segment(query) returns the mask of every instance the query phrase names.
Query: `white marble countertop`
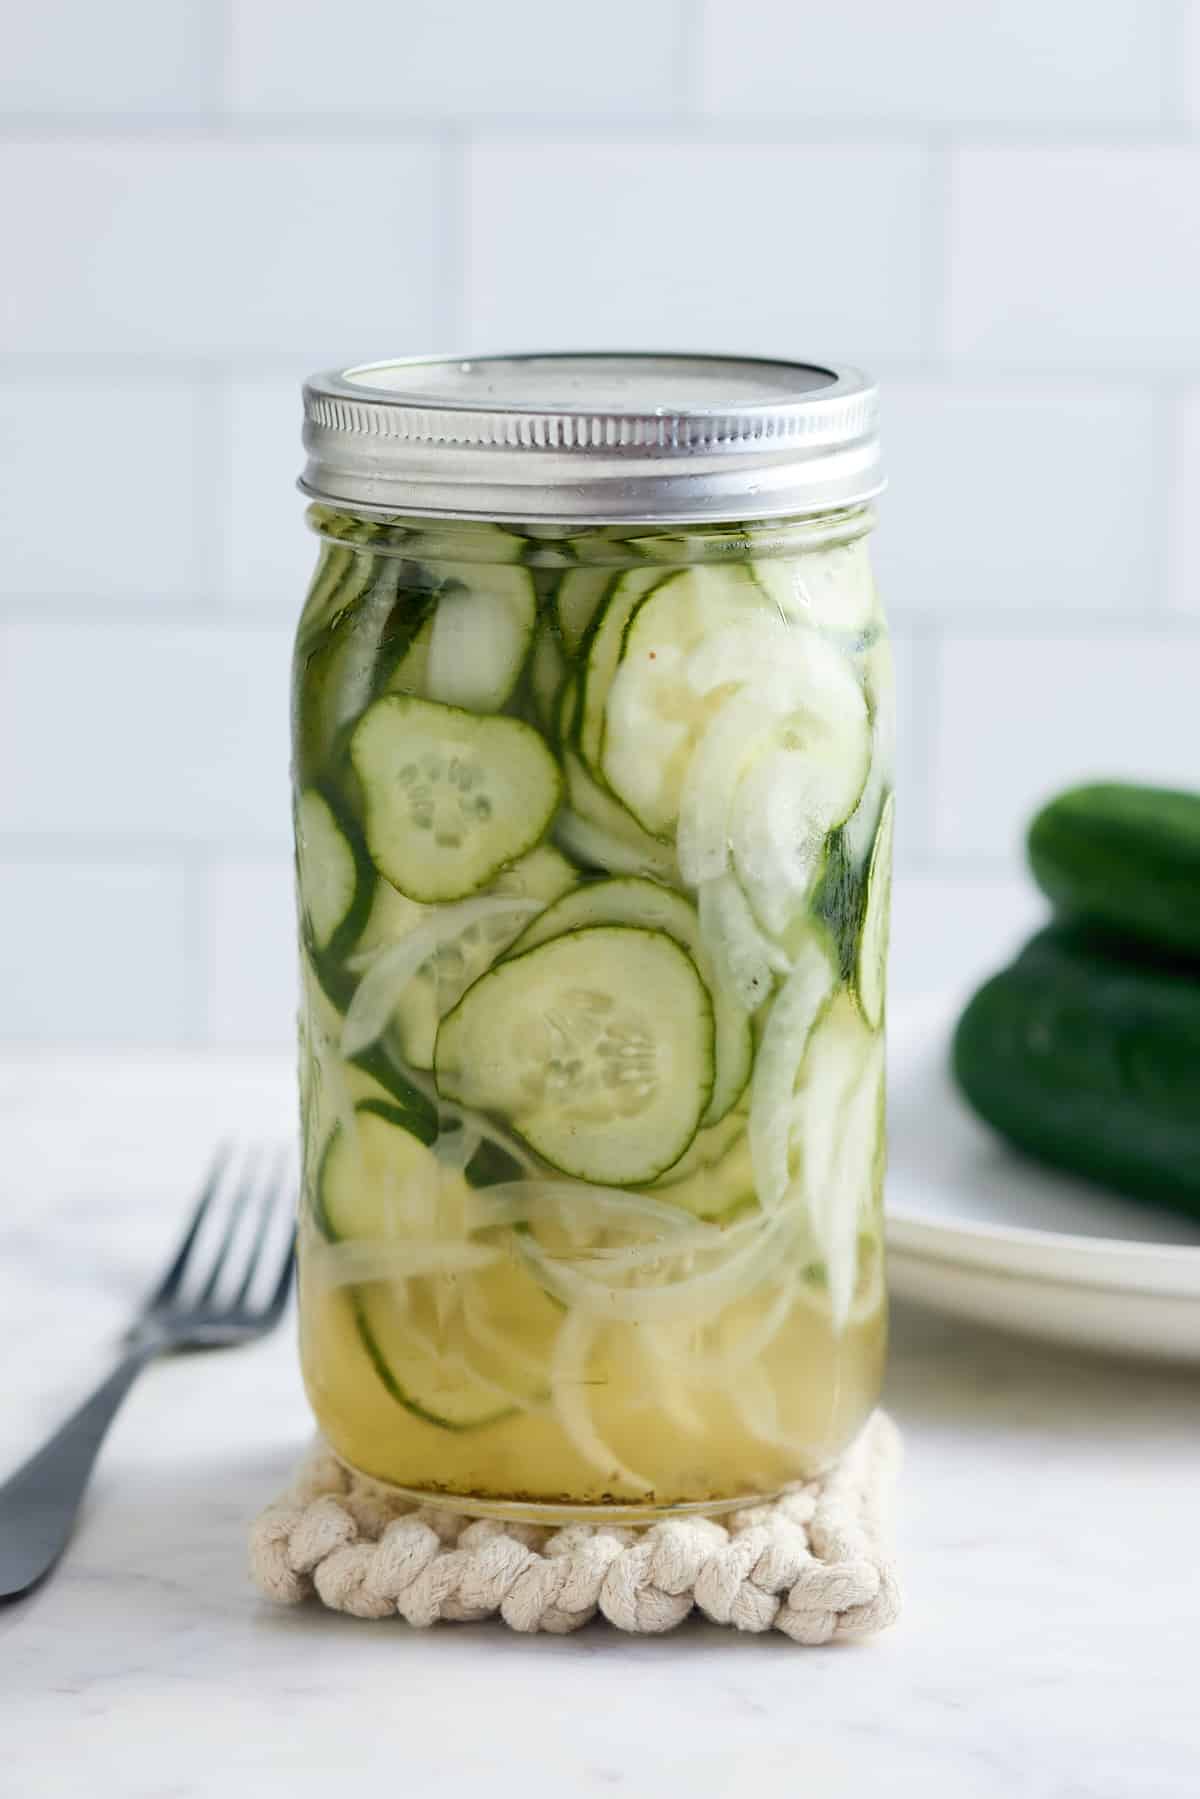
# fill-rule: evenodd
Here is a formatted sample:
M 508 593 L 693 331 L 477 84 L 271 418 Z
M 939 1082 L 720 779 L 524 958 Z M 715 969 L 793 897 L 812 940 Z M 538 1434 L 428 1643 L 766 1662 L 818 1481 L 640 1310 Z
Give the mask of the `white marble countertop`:
M 1200 1790 L 1200 1392 L 1194 1375 L 1073 1357 L 913 1313 L 897 1318 L 888 1399 L 908 1439 L 897 1529 L 908 1603 L 899 1627 L 868 1645 L 814 1651 L 696 1623 L 667 1639 L 629 1640 L 598 1624 L 569 1639 L 520 1638 L 490 1624 L 424 1632 L 263 1605 L 245 1581 L 245 1531 L 252 1514 L 283 1482 L 308 1432 L 290 1328 L 253 1349 L 156 1366 L 135 1389 L 106 1446 L 77 1536 L 58 1572 L 32 1597 L 0 1609 L 0 1791 L 8 1799 L 119 1795 L 121 1799 L 304 1799 L 367 1777 L 407 1795 L 716 1795 L 993 1799 L 1190 1799 Z M 207 1148 L 226 1126 L 286 1132 L 292 1108 L 289 1073 L 277 1063 L 168 1057 L 115 1061 L 45 1058 L 0 1066 L 5 1191 L 0 1207 L 0 1467 L 12 1466 L 104 1369 L 117 1330 L 173 1236 Z

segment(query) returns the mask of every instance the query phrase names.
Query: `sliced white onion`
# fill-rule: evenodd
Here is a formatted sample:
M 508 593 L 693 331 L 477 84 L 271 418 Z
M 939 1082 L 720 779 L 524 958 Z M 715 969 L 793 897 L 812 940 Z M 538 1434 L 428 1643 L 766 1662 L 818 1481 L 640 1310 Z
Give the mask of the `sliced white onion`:
M 691 758 L 681 786 L 676 841 L 680 870 L 686 885 L 695 886 L 720 876 L 728 866 L 730 827 L 737 790 L 748 762 L 773 728 L 777 715 L 765 704 L 760 693 L 741 689 L 730 695 L 718 709 Z
M 462 1313 L 465 1329 L 484 1353 L 493 1357 L 498 1362 L 506 1359 L 535 1391 L 540 1388 L 544 1391 L 548 1373 L 543 1362 L 525 1352 L 491 1322 L 477 1292 L 468 1285 L 462 1294 Z
M 868 655 L 865 673 L 866 691 L 870 705 L 872 741 L 870 771 L 859 802 L 844 828 L 845 843 L 854 863 L 864 863 L 872 846 L 884 797 L 893 777 L 895 725 L 895 683 L 891 652 L 886 639 L 881 639 Z
M 775 974 L 788 974 L 792 964 L 785 951 L 768 939 L 757 924 L 742 888 L 732 875 L 723 875 L 700 886 L 697 896 L 700 930 L 708 952 L 741 1006 L 752 1014 L 764 1004 L 773 990 Z
M 657 1286 L 616 1286 L 586 1277 L 568 1263 L 551 1258 L 531 1239 L 523 1250 L 545 1288 L 569 1307 L 601 1321 L 647 1324 L 692 1319 L 699 1322 L 755 1288 L 779 1250 L 778 1233 L 759 1227 L 746 1243 L 709 1270 Z
M 765 1369 L 755 1364 L 749 1364 L 740 1371 L 736 1389 L 732 1395 L 745 1427 L 756 1440 L 770 1447 L 794 1447 L 780 1424 L 778 1398 L 774 1384 Z
M 643 1343 L 644 1352 L 642 1362 L 655 1409 L 685 1436 L 704 1438 L 709 1427 L 687 1391 L 689 1382 L 672 1373 L 671 1369 L 661 1358 L 654 1354 L 651 1344 Z
M 515 920 L 543 910 L 541 901 L 507 896 L 483 896 L 450 905 L 398 943 L 389 946 L 373 959 L 370 967 L 360 981 L 346 1013 L 341 1036 L 341 1054 L 351 1058 L 373 1043 L 384 1032 L 408 983 L 437 950 L 482 919 L 507 913 Z
M 464 1117 L 457 1129 L 440 1130 L 434 1145 L 434 1149 L 438 1160 L 445 1168 L 462 1172 L 478 1150 L 482 1140 L 482 1130 L 480 1126 Z
M 762 755 L 740 785 L 730 841 L 737 875 L 768 931 L 782 936 L 807 898 L 822 866 L 830 822 L 826 783 L 816 757 L 778 748 Z
M 419 1277 L 471 1273 L 499 1261 L 501 1252 L 497 1247 L 456 1241 L 430 1242 L 359 1238 L 332 1243 L 313 1243 L 305 1253 L 314 1275 L 325 1285 L 361 1284 L 374 1281 L 401 1281 Z
M 711 1351 L 665 1346 L 658 1339 L 658 1353 L 661 1359 L 705 1379 L 720 1382 L 727 1380 L 764 1355 L 781 1331 L 794 1307 L 800 1282 L 793 1275 L 783 1282 L 771 1303 L 761 1313 L 752 1327 L 743 1333 L 729 1349 Z
M 481 1190 L 476 1197 L 495 1213 L 493 1223 L 526 1222 L 551 1213 L 568 1224 L 578 1222 L 592 1229 L 597 1222 L 609 1226 L 628 1225 L 631 1220 L 656 1230 L 677 1233 L 700 1228 L 692 1212 L 646 1195 L 574 1181 L 531 1180 L 498 1183 Z M 723 1239 L 719 1227 L 709 1226 L 711 1241 L 719 1244 Z
M 802 944 L 793 969 L 774 1000 L 758 1051 L 752 1082 L 749 1133 L 751 1156 L 760 1203 L 767 1211 L 779 1207 L 790 1185 L 789 1144 L 792 1102 L 797 1076 L 815 1022 L 833 990 L 833 968 L 815 936 Z
M 569 1314 L 560 1327 L 551 1364 L 551 1389 L 554 1408 L 565 1434 L 579 1455 L 608 1482 L 617 1480 L 637 1491 L 652 1491 L 653 1482 L 625 1465 L 596 1429 L 588 1399 L 589 1393 L 588 1359 L 597 1335 L 595 1323 L 580 1314 Z

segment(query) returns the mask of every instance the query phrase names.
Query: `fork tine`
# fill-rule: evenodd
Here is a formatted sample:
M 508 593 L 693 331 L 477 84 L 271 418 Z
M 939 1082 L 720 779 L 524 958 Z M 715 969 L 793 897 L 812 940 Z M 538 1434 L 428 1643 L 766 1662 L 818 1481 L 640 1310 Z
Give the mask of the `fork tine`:
M 293 1229 L 284 1263 L 276 1287 L 264 1314 L 264 1322 L 269 1325 L 277 1321 L 286 1306 L 294 1272 L 296 1259 L 296 1237 Z
M 228 1264 L 230 1250 L 255 1188 L 257 1167 L 261 1158 L 253 1152 L 244 1161 L 241 1178 L 231 1204 L 221 1240 L 217 1246 L 207 1279 L 195 1298 L 194 1304 L 202 1307 L 208 1305 L 213 1299 L 221 1276 Z
M 282 1174 L 286 1164 L 286 1152 L 277 1159 L 275 1174 L 268 1184 L 260 1202 L 258 1226 L 255 1233 L 243 1279 L 233 1302 L 235 1306 L 241 1306 L 245 1303 L 258 1270 L 267 1238 L 280 1195 L 284 1188 Z
M 152 1309 L 170 1299 L 178 1290 L 200 1231 L 231 1160 L 231 1146 L 226 1143 L 219 1146 L 210 1165 L 200 1196 L 176 1253 L 161 1281 L 148 1300 L 146 1309 Z

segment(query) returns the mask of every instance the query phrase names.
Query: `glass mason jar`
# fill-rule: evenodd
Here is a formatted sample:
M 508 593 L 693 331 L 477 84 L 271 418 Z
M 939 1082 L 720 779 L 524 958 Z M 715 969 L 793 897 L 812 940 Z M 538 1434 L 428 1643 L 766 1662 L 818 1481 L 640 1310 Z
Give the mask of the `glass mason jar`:
M 884 1013 L 892 822 L 893 676 L 867 553 L 878 467 L 874 388 L 852 372 L 712 357 L 556 356 L 380 365 L 314 380 L 306 389 L 309 514 L 321 555 L 298 631 L 293 698 L 295 810 L 303 998 L 300 1024 L 304 1178 L 301 1236 L 302 1358 L 319 1426 L 347 1464 L 406 1491 L 512 1517 L 634 1518 L 741 1504 L 814 1474 L 848 1444 L 877 1401 L 887 1334 L 880 1217 L 884 1156 Z

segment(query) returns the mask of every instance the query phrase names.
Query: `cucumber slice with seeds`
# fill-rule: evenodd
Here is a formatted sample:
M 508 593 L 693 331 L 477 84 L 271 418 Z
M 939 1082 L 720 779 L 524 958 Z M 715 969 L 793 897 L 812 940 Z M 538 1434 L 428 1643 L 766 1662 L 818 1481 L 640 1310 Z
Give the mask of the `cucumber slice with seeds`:
M 373 704 L 360 720 L 350 741 L 350 757 L 364 793 L 366 844 L 378 871 L 407 897 L 427 904 L 461 898 L 486 887 L 500 871 L 538 843 L 548 828 L 561 798 L 561 775 L 545 743 L 530 726 L 508 717 L 485 717 L 403 695 L 388 695 Z
M 624 926 L 596 926 L 549 941 L 497 966 L 469 989 L 438 1030 L 435 1072 L 440 1093 L 463 1104 L 504 1117 L 518 1136 L 554 1167 L 583 1179 L 616 1187 L 653 1180 L 678 1160 L 694 1137 L 711 1099 L 714 1073 L 714 1028 L 711 1002 L 693 961 L 672 938 L 660 932 Z
M 749 1080 L 753 1048 L 750 1018 L 728 983 L 715 972 L 703 940 L 696 910 L 676 891 L 648 879 L 632 877 L 597 882 L 574 890 L 552 904 L 521 932 L 508 953 L 515 956 L 557 937 L 596 925 L 631 925 L 666 932 L 694 959 L 709 989 L 713 1005 L 715 1036 L 715 1067 L 713 1092 L 703 1123 L 713 1125 L 734 1105 Z

